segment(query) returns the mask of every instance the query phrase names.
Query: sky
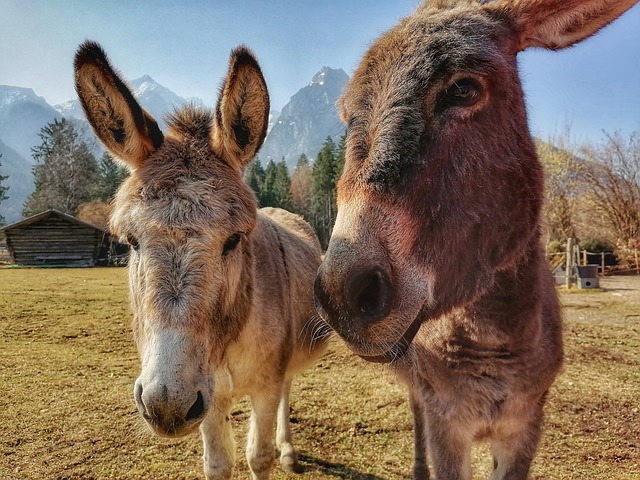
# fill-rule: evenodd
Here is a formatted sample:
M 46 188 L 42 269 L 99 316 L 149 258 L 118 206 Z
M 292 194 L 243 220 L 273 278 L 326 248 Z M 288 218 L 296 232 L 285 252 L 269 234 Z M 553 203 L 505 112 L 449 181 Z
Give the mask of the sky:
M 270 90 L 272 109 L 280 110 L 297 90 L 307 84 L 322 66 L 343 68 L 350 76 L 369 44 L 378 36 L 414 10 L 420 0 L 199 0 L 193 1 L 143 0 L 0 0 L 0 85 L 28 86 L 53 105 L 75 98 L 72 75 L 73 55 L 78 45 L 87 38 L 101 43 L 115 65 L 130 81 L 146 74 L 182 97 L 199 97 L 207 104 L 214 106 L 219 85 L 226 72 L 230 50 L 240 44 L 247 44 L 257 55 Z M 549 139 L 570 129 L 572 139 L 578 142 L 602 141 L 603 133 L 640 131 L 640 5 L 636 5 L 622 17 L 591 38 L 571 48 L 555 52 L 540 49 L 519 53 L 519 65 L 529 111 L 530 127 L 534 136 Z

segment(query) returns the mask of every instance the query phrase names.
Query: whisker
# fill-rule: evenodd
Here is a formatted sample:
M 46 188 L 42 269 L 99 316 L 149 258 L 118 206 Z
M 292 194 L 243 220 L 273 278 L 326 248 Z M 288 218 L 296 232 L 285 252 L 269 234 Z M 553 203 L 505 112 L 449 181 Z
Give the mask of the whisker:
M 318 315 L 314 315 L 307 320 L 300 333 L 300 336 L 303 343 L 306 343 L 307 337 L 309 340 L 309 351 L 314 350 L 318 344 L 330 338 L 335 333 L 331 327 Z

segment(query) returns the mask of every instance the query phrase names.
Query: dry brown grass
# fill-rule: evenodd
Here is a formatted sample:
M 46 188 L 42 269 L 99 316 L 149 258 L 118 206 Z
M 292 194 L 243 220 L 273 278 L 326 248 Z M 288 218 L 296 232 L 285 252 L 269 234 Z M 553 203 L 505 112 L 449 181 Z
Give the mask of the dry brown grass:
M 170 441 L 153 438 L 142 424 L 132 401 L 131 387 L 137 374 L 137 360 L 130 333 L 125 269 L 1 269 L 0 280 L 0 479 L 203 479 L 199 437 Z M 604 279 L 601 291 L 578 294 L 564 293 L 562 297 L 566 307 L 566 367 L 550 394 L 545 433 L 533 471 L 532 479 L 583 479 L 630 480 L 640 478 L 640 278 Z M 412 431 L 404 389 L 384 367 L 368 365 L 349 354 L 337 340 L 318 367 L 298 378 L 294 385 L 292 408 L 293 432 L 305 471 L 300 480 L 335 479 L 367 480 L 409 478 L 412 460 Z M 249 478 L 242 452 L 249 404 L 240 402 L 233 415 L 238 446 L 237 478 Z M 476 478 L 485 478 L 491 464 L 483 446 L 475 454 Z M 276 466 L 273 479 L 289 478 Z

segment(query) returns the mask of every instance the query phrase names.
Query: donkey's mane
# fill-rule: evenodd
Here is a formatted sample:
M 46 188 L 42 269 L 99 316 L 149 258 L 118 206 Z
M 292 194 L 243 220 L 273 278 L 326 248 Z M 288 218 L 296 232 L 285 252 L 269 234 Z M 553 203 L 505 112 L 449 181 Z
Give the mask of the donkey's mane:
M 190 104 L 167 115 L 166 119 L 170 137 L 177 141 L 169 145 L 151 161 L 138 170 L 138 175 L 142 185 L 142 195 L 148 199 L 172 197 L 186 199 L 188 204 L 199 205 L 219 183 L 220 168 L 225 164 L 221 161 L 213 161 L 209 154 L 210 150 L 209 141 L 214 118 L 211 110 Z
M 179 137 L 191 137 L 195 139 L 207 139 L 211 129 L 213 118 L 211 110 L 203 107 L 199 107 L 193 104 L 190 104 L 182 108 L 176 110 L 172 113 L 168 114 L 166 119 L 169 130 L 175 135 Z
M 424 5 L 429 8 L 442 9 L 448 9 L 453 8 L 459 5 L 465 5 L 477 3 L 488 3 L 495 0 L 428 0 Z

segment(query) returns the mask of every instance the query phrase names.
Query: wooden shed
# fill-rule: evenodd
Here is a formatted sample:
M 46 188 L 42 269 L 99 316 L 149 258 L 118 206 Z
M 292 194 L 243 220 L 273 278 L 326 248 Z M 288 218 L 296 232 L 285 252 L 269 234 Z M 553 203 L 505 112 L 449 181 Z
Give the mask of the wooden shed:
M 115 259 L 124 257 L 128 251 L 127 247 L 118 243 L 114 237 L 106 230 L 54 209 L 51 209 L 0 229 L 6 238 L 6 244 L 12 263 L 27 265 L 46 265 L 89 266 L 113 264 Z

